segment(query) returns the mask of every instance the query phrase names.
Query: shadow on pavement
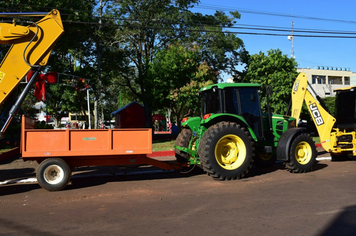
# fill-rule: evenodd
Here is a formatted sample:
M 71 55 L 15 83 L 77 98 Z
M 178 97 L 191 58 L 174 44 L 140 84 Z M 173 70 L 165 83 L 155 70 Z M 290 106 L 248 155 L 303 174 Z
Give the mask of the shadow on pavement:
M 37 183 L 35 184 L 22 184 L 8 185 L 0 186 L 0 196 L 3 196 L 15 194 L 28 192 L 33 190 L 41 188 Z
M 3 169 L 5 170 L 0 169 L 0 183 L 1 181 L 10 180 L 14 180 L 19 179 L 19 176 L 21 176 L 20 180 L 21 179 L 22 179 L 36 176 L 34 168 L 21 168 L 17 169 Z
M 73 175 L 71 180 L 71 184 L 61 191 L 69 190 L 78 189 L 96 186 L 105 184 L 111 182 L 122 182 L 148 180 L 168 179 L 183 178 L 188 178 L 195 175 L 206 174 L 198 171 L 196 172 L 194 171 L 188 174 L 182 174 L 177 171 L 162 171 L 159 169 L 153 168 L 150 170 L 143 170 L 137 173 L 134 172 L 126 174 L 124 173 L 112 173 L 108 172 L 104 174 L 101 166 L 97 169 L 90 167 L 91 171 L 89 172 L 81 173 Z M 147 169 L 151 169 L 148 166 Z
M 282 162 L 278 162 L 272 166 L 266 167 L 258 167 L 254 166 L 244 178 L 245 179 L 270 173 L 280 170 L 288 171 Z M 311 172 L 317 171 L 323 169 L 329 165 L 322 163 L 320 163 L 318 162 L 314 167 L 312 171 Z
M 356 206 L 351 206 L 344 208 L 322 232 L 317 236 L 332 236 L 339 235 L 348 236 L 352 236 L 356 235 Z

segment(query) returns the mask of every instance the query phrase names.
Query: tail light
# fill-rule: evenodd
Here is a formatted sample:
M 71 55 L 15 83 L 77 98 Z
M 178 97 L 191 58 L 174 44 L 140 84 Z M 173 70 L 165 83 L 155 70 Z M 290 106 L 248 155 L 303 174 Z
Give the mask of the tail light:
M 186 122 L 189 118 L 190 117 L 186 117 L 182 119 L 182 123 Z
M 209 114 L 205 114 L 203 118 L 204 120 L 209 118 L 211 116 L 210 112 Z

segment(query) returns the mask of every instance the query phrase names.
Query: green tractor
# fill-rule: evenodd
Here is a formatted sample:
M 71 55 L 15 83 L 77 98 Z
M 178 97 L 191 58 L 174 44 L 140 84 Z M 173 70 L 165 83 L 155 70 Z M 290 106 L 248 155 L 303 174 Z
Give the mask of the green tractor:
M 271 166 L 278 160 L 283 161 L 290 172 L 297 173 L 302 173 L 310 171 L 316 162 L 317 151 L 314 142 L 304 128 L 297 127 L 295 118 L 288 116 L 269 113 L 263 114 L 261 110 L 259 95 L 260 85 L 248 83 L 219 83 L 200 89 L 201 103 L 201 117 L 187 117 L 182 120 L 182 130 L 176 140 L 175 151 L 177 162 L 186 163 L 190 166 L 198 165 L 209 175 L 218 180 L 232 180 L 244 177 L 253 165 L 260 166 Z

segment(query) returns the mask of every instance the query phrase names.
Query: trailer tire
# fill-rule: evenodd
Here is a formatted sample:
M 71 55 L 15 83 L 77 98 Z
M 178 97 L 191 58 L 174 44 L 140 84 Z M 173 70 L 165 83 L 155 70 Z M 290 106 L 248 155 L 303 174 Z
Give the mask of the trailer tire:
M 62 159 L 58 158 L 48 158 L 40 163 L 37 170 L 36 175 L 39 185 L 43 188 L 49 191 L 58 191 L 66 187 L 70 180 L 71 174 L 71 170 L 67 163 Z
M 208 128 L 206 132 L 203 135 L 199 147 L 199 158 L 205 172 L 217 180 L 232 180 L 244 177 L 249 171 L 253 164 L 254 146 L 249 133 L 245 129 L 238 124 L 231 122 L 225 122 L 220 122 Z
M 192 130 L 185 128 L 179 133 L 179 134 L 176 140 L 176 146 L 188 148 L 192 134 Z M 175 149 L 175 154 L 176 158 L 179 163 L 186 163 L 188 162 L 190 157 L 188 153 L 177 149 Z
M 308 133 L 302 133 L 301 134 L 295 137 L 292 142 L 290 146 L 289 155 L 290 153 L 289 161 L 285 163 L 286 167 L 290 172 L 295 173 L 304 173 L 312 170 L 316 162 L 316 158 L 317 152 L 314 142 Z

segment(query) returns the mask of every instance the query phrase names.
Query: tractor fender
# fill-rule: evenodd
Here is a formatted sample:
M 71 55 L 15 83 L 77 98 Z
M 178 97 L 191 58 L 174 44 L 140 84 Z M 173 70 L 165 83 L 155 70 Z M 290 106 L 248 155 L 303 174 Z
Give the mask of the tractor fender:
M 289 159 L 289 154 L 290 146 L 295 137 L 300 134 L 306 131 L 306 128 L 302 127 L 303 128 L 293 128 L 289 129 L 283 133 L 279 141 L 278 142 L 276 153 L 276 159 L 279 160 L 284 161 L 288 161 Z

